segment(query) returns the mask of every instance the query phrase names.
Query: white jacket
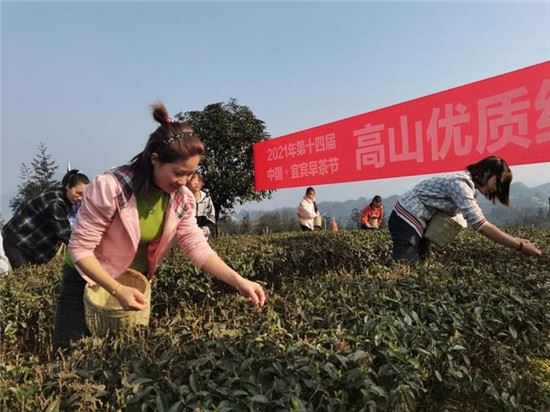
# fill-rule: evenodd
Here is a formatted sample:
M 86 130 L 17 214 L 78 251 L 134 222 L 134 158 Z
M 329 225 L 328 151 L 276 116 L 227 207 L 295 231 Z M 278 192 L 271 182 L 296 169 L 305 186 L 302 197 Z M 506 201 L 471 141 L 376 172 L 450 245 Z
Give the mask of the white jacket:
M 215 224 L 216 221 L 215 216 L 215 209 L 210 195 L 201 190 L 200 193 L 200 198 L 197 202 L 196 216 L 205 216 L 207 220 Z
M 196 203 L 196 214 L 197 222 L 207 237 L 211 236 L 209 225 L 215 225 L 216 221 L 215 216 L 215 209 L 210 195 L 201 190 L 200 193 L 200 199 Z
M 0 232 L 0 274 L 1 274 L 10 270 L 11 270 L 10 264 L 8 259 L 6 255 L 5 254 L 3 246 L 3 240 Z
M 314 202 L 308 198 L 304 197 L 300 203 L 297 211 L 298 219 L 300 224 L 307 227 L 311 230 L 314 230 L 314 218 L 319 214 L 315 210 Z

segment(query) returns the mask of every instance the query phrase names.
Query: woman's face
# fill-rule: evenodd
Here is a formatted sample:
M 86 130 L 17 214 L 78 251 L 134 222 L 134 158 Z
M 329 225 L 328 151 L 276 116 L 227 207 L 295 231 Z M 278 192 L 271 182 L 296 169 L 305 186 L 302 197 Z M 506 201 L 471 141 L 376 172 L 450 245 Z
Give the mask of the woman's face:
M 498 176 L 494 175 L 490 177 L 484 182 L 486 183 L 477 189 L 484 195 L 487 196 L 492 193 L 496 193 L 497 189 L 497 177 Z
M 66 188 L 67 192 L 67 197 L 71 204 L 77 204 L 81 202 L 82 201 L 83 193 L 87 185 L 86 183 L 80 182 L 75 185 L 75 186 L 71 188 L 67 186 Z
M 188 188 L 193 192 L 197 192 L 201 190 L 202 188 L 202 182 L 200 178 L 196 175 L 194 175 L 189 181 L 187 184 Z
M 155 185 L 165 192 L 170 194 L 178 190 L 188 182 L 200 163 L 200 157 L 198 154 L 187 159 L 169 163 L 161 163 L 158 159 L 157 153 L 153 153 L 151 162 L 153 166 L 154 181 Z

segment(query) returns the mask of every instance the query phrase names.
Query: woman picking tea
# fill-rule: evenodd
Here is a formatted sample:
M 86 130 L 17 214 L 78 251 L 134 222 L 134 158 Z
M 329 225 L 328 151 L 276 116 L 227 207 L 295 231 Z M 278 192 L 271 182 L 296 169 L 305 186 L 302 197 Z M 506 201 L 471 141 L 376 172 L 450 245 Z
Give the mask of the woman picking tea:
M 69 244 L 69 251 L 75 268 L 65 265 L 57 306 L 54 331 L 54 348 L 67 347 L 71 341 L 88 334 L 84 316 L 83 294 L 86 281 L 99 284 L 118 300 L 125 309 L 142 310 L 149 303 L 138 290 L 118 282 L 117 278 L 130 267 L 149 276 L 153 275 L 158 265 L 174 238 L 193 264 L 235 288 L 255 305 L 264 305 L 265 295 L 261 285 L 244 278 L 222 261 L 209 245 L 195 218 L 195 199 L 185 184 L 195 172 L 205 150 L 204 145 L 188 123 L 172 121 L 163 103 L 157 103 L 152 106 L 154 119 L 161 124 L 149 137 L 144 149 L 126 165 L 112 169 L 94 179 L 84 193 L 84 199 Z
M 437 211 L 453 216 L 460 212 L 472 228 L 491 240 L 530 256 L 541 256 L 541 252 L 535 244 L 526 239 L 516 238 L 506 233 L 486 220 L 476 200 L 476 189 L 495 204 L 497 200 L 504 205 L 509 205 L 509 191 L 512 178 L 512 172 L 504 159 L 494 156 L 490 156 L 466 167 L 466 171 L 447 175 L 434 177 L 423 180 L 399 199 L 389 219 L 388 226 L 393 242 L 393 256 L 395 260 L 413 262 L 426 257 L 430 250 L 431 244 L 424 236 L 427 225 Z

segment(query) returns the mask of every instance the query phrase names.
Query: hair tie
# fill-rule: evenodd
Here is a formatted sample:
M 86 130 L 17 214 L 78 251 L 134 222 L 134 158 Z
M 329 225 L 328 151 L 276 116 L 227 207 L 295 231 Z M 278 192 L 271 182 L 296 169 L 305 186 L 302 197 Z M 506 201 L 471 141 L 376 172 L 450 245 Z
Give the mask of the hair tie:
M 84 172 L 78 169 L 72 169 L 68 171 L 68 175 L 76 175 L 80 174 L 85 175 Z

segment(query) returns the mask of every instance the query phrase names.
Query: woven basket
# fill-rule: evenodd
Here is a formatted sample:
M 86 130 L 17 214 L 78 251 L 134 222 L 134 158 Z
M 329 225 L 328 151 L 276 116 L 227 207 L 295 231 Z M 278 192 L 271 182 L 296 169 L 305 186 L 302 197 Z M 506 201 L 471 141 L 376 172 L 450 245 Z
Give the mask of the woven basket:
M 313 221 L 314 227 L 322 227 L 322 216 L 320 215 L 318 215 L 314 217 Z
M 125 331 L 139 325 L 147 326 L 149 324 L 150 312 L 150 305 L 151 289 L 149 281 L 140 273 L 129 268 L 124 274 L 117 278 L 117 281 L 123 285 L 133 287 L 141 292 L 149 302 L 146 308 L 142 310 L 124 310 L 117 299 L 99 285 L 86 285 L 84 293 L 84 308 L 86 323 L 92 334 L 98 336 L 103 336 L 109 331 Z
M 453 240 L 464 227 L 466 227 L 466 223 L 461 214 L 457 214 L 456 216 L 452 217 L 438 211 L 433 216 L 431 220 L 429 221 L 426 229 L 424 235 L 427 239 L 439 246 L 442 247 L 446 245 Z

